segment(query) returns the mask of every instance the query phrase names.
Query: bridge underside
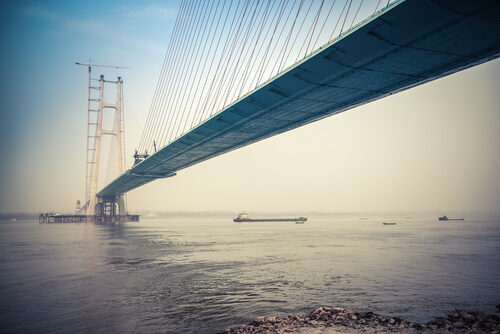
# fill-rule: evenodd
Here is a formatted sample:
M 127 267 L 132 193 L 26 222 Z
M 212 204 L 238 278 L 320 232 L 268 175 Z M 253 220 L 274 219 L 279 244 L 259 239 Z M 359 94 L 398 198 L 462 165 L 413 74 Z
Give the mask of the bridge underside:
M 126 172 L 105 187 L 98 195 L 102 197 L 116 196 L 156 179 L 172 175 L 177 171 L 232 150 L 383 97 L 496 58 L 500 55 L 500 3 L 496 1 L 478 0 L 408 0 L 396 2 L 383 11 L 371 17 L 303 60 L 245 96 Z

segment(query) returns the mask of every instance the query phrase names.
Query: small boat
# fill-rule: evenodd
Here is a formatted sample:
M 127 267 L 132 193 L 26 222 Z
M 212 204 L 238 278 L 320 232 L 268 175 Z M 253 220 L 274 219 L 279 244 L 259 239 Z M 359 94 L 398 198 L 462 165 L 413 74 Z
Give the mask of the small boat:
M 383 225 L 396 225 L 396 223 L 392 222 L 383 222 Z
M 16 221 L 17 219 L 16 218 L 12 218 L 11 221 Z
M 438 218 L 439 221 L 462 221 L 465 219 L 463 218 L 449 218 L 445 215 L 443 216 Z

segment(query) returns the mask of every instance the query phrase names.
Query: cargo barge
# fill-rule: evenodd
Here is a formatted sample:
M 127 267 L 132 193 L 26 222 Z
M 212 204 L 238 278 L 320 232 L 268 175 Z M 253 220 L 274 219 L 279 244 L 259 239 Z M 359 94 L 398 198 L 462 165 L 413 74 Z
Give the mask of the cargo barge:
M 439 217 L 438 220 L 441 221 L 462 221 L 465 219 L 463 218 L 449 218 L 445 215 L 446 216 Z
M 240 213 L 237 218 L 234 218 L 233 221 L 237 223 L 248 222 L 297 222 L 295 223 L 300 222 L 305 223 L 308 219 L 304 217 L 290 218 L 260 218 L 256 219 L 250 218 L 248 214 L 246 213 Z

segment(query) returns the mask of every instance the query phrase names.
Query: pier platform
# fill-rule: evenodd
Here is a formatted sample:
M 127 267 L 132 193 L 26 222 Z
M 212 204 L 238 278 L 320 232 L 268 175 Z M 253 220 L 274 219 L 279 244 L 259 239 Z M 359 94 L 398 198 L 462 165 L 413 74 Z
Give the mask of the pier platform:
M 131 222 L 139 222 L 140 215 L 130 215 L 132 214 L 111 216 L 105 215 L 100 216 L 96 215 L 84 215 L 68 214 L 46 213 L 42 213 L 39 217 L 39 224 L 62 223 L 87 223 L 106 224 L 110 223 Z

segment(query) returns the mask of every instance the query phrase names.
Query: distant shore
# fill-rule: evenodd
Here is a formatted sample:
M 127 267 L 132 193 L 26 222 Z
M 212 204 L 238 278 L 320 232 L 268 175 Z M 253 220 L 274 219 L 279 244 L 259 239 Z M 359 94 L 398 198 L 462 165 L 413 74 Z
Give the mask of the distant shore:
M 454 313 L 445 317 L 438 317 L 425 324 L 421 324 L 396 317 L 387 317 L 369 312 L 357 312 L 341 308 L 321 307 L 313 311 L 308 315 L 289 315 L 285 317 L 263 316 L 255 318 L 252 323 L 234 328 L 227 328 L 223 333 L 243 334 L 252 333 L 285 333 L 306 334 L 367 333 L 461 333 L 500 333 L 500 305 L 496 305 L 496 312 L 486 315 L 482 312 L 476 311 L 463 312 L 457 309 Z

